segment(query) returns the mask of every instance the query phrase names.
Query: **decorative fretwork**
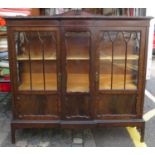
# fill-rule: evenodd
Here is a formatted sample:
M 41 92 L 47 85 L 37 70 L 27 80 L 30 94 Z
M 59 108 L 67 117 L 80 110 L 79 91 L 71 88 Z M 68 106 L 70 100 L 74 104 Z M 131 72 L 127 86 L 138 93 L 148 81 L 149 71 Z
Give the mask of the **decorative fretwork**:
M 122 90 L 131 89 L 137 89 L 138 69 L 139 54 L 140 42 L 140 32 L 126 31 L 101 31 L 100 36 L 99 42 L 98 46 L 97 51 L 99 51 L 100 69 L 99 71 L 100 73 L 99 89 L 124 89 Z

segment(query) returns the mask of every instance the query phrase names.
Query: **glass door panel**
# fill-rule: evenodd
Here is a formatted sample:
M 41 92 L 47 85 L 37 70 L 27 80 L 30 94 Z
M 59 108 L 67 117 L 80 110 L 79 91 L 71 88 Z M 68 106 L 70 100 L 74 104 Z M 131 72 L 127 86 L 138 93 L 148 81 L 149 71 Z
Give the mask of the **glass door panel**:
M 18 51 L 17 54 L 17 60 L 29 60 L 30 57 L 30 60 L 42 60 L 43 58 L 46 60 L 51 60 L 56 59 L 56 34 L 53 32 L 32 32 L 28 31 L 30 32 L 16 32 L 16 36 L 15 34 L 17 46 L 16 47 Z
M 113 41 L 113 57 L 112 70 L 113 68 L 112 73 L 112 89 L 124 89 L 125 80 L 124 82 L 125 75 L 124 72 L 125 74 L 125 58 L 126 46 L 125 41 L 123 35 L 123 33 L 121 32 L 110 32 L 110 37 Z M 112 36 L 113 34 L 114 36 Z M 113 39 L 111 38 L 113 37 Z
M 111 77 L 112 70 L 111 66 L 112 58 L 112 44 L 109 38 L 109 35 L 106 31 L 105 33 L 101 33 L 100 36 L 99 49 L 98 47 L 99 53 L 99 90 L 106 89 L 111 89 L 111 81 L 112 75 Z
M 140 33 L 141 32 L 121 31 L 102 31 L 100 34 L 100 39 L 98 49 L 97 48 L 99 55 L 99 90 L 109 89 L 120 90 L 124 90 L 129 89 L 134 90 L 132 89 L 137 89 L 138 69 L 139 53 Z
M 26 61 L 22 61 L 24 62 L 19 62 L 17 63 L 17 67 L 18 71 L 17 69 L 18 74 L 17 72 L 18 77 L 17 82 L 18 80 L 18 89 L 21 90 L 30 90 L 31 89 L 30 84 L 30 80 L 31 82 L 30 77 L 30 72 L 29 63 Z
M 66 54 L 66 65 L 67 79 L 66 84 L 67 82 L 67 92 L 89 92 L 89 74 L 90 66 L 89 68 L 90 58 L 90 36 L 89 32 L 66 32 L 65 35 Z
M 56 32 L 35 31 L 31 31 L 27 32 L 26 31 L 24 32 L 16 32 L 15 35 L 16 45 L 17 71 L 17 75 L 18 89 L 21 90 L 49 90 L 56 91 L 57 89 L 57 66 L 56 68 L 57 62 L 57 57 L 56 59 L 57 51 Z
M 126 72 L 126 89 L 137 89 L 138 79 L 138 66 L 139 60 L 140 44 L 140 32 L 134 32 L 130 33 L 130 39 L 128 40 L 127 49 L 127 60 L 126 69 L 127 67 Z
M 67 62 L 67 92 L 89 92 L 89 66 L 88 62 L 84 61 L 81 62 L 76 60 L 74 61 Z
M 110 68 L 111 64 L 110 62 L 105 60 L 105 61 L 100 62 L 100 68 L 99 83 L 99 88 L 100 90 L 105 89 L 111 89 L 111 66 Z
M 57 86 L 57 73 L 56 75 L 57 72 L 56 67 L 56 63 L 51 61 L 46 61 L 45 64 L 45 89 L 48 90 L 57 90 L 58 89 Z

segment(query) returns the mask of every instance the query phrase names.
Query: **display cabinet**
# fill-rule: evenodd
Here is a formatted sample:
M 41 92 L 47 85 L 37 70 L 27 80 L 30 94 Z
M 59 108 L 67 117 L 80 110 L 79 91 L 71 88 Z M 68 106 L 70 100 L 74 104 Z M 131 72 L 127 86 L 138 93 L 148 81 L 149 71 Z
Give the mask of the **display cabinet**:
M 144 139 L 144 127 L 145 123 L 142 117 L 143 113 L 143 109 L 145 82 L 146 63 L 147 51 L 147 42 L 150 17 L 109 17 L 90 15 L 84 12 L 76 12 L 72 11 L 63 15 L 48 17 L 6 17 L 8 31 L 9 53 L 13 99 L 12 109 L 13 113 L 13 119 L 11 123 L 12 138 L 12 142 L 15 143 L 15 133 L 16 129 L 25 128 L 47 128 L 52 127 L 75 128 L 86 128 L 110 126 L 135 126 L 140 129 L 141 137 L 142 142 Z

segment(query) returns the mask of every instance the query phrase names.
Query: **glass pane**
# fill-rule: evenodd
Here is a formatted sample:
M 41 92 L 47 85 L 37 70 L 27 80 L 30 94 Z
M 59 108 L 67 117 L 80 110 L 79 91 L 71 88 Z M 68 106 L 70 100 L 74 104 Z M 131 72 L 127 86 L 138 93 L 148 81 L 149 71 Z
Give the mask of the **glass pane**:
M 80 62 L 80 61 L 73 60 L 75 61 L 67 62 L 67 91 L 70 92 L 88 92 L 89 90 L 89 66 L 88 62 L 84 61 Z
M 112 89 L 124 89 L 124 85 L 125 81 L 124 80 L 125 76 L 124 72 L 125 74 L 125 58 L 126 48 L 126 44 L 124 39 L 123 34 L 122 32 L 118 32 L 116 38 L 113 43 L 113 72 L 112 77 L 113 75 L 112 84 Z
M 110 39 L 109 35 L 106 31 L 105 33 L 101 33 L 101 37 L 99 47 L 99 55 L 100 65 L 99 74 L 100 72 L 99 77 L 99 88 L 100 90 L 105 89 L 111 89 L 111 74 L 112 68 L 111 64 L 112 60 L 112 43 Z
M 45 89 L 48 90 L 57 90 L 57 75 L 56 72 L 57 74 L 56 67 L 56 63 L 52 61 L 46 61 L 45 64 Z
M 137 89 L 138 79 L 138 68 L 139 52 L 140 36 L 140 32 L 132 32 L 131 35 L 129 42 L 128 40 L 127 51 L 127 63 L 126 80 L 126 89 Z
M 56 59 L 56 39 L 55 35 L 57 35 L 53 32 L 17 32 L 16 35 L 17 46 L 16 47 L 18 52 L 17 53 L 17 60 L 29 60 L 29 58 L 32 60 L 42 60 L 43 58 L 46 60 L 51 60 Z
M 18 73 L 18 80 L 17 78 L 18 82 L 18 89 L 21 90 L 30 90 L 31 89 L 30 84 L 30 72 L 29 63 L 26 61 L 22 62 L 18 62 L 17 67 L 18 71 L 17 69 Z
M 98 48 L 99 56 L 99 74 L 99 90 L 110 89 L 118 89 L 122 90 L 129 89 L 137 89 L 138 69 L 139 52 L 140 36 L 140 32 L 110 31 L 100 32 L 100 40 Z
M 67 70 L 66 68 L 67 74 L 67 91 L 70 92 L 88 92 L 89 90 L 89 61 L 90 55 L 89 57 L 90 41 L 90 36 L 88 32 L 68 32 L 65 34 L 66 40 L 66 51 Z
M 17 64 L 17 68 L 18 82 L 19 90 L 57 90 L 57 81 L 56 60 L 56 33 L 54 32 L 43 32 L 45 31 L 39 32 L 32 32 L 28 31 L 30 32 L 16 32 L 15 35 L 16 44 Z

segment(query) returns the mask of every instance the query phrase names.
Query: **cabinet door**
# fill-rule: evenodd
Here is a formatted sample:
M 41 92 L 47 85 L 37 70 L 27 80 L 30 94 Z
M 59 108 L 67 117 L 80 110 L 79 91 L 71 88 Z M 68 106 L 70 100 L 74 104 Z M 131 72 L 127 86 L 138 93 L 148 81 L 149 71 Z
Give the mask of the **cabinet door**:
M 125 29 L 127 30 L 108 30 L 100 31 L 99 34 L 97 52 L 98 66 L 96 74 L 97 83 L 97 87 L 98 91 L 111 90 L 137 90 L 138 84 L 138 75 L 139 67 L 138 69 L 139 63 L 140 50 L 141 32 L 139 31 L 133 31 L 129 30 Z
M 123 27 L 119 28 L 115 27 L 111 28 L 103 27 L 105 28 L 98 28 L 97 33 L 96 31 L 97 36 L 96 51 L 96 92 L 96 110 L 97 116 L 109 116 L 109 118 L 113 118 L 110 115 L 120 116 L 122 119 L 130 115 L 136 116 L 139 112 L 142 103 L 140 100 L 142 91 L 144 68 L 143 70 L 144 64 L 143 66 L 144 56 L 144 49 L 145 45 L 142 38 L 145 38 L 145 29 L 143 28 Z
M 62 116 L 63 114 L 63 119 L 90 119 L 91 111 L 90 106 L 91 108 L 91 101 L 90 97 L 91 91 L 91 74 L 90 76 L 91 68 L 91 53 L 90 55 L 91 49 L 91 33 L 89 29 L 85 28 L 72 28 L 66 27 L 64 28 L 63 37 L 63 45 L 62 54 L 63 60 L 62 64 L 63 78 L 63 85 L 62 89 L 63 95 L 62 110 L 63 108 Z
M 60 80 L 60 55 L 59 57 L 60 52 L 59 47 L 60 49 L 59 42 L 59 32 L 57 28 L 51 28 L 47 29 L 41 28 L 34 28 L 32 27 L 28 29 L 24 28 L 23 27 L 21 31 L 17 29 L 14 33 L 15 45 L 16 45 L 15 49 L 16 63 L 16 84 L 17 82 L 16 89 L 18 91 L 48 91 L 59 92 L 61 83 Z
M 63 64 L 63 68 L 64 74 L 63 73 L 64 85 L 64 92 L 70 93 L 74 93 L 78 92 L 82 93 L 86 93 L 90 92 L 90 47 L 91 35 L 89 31 L 87 30 L 79 30 L 65 29 L 64 36 L 64 48 L 62 54 L 63 52 L 63 60 L 64 60 Z

